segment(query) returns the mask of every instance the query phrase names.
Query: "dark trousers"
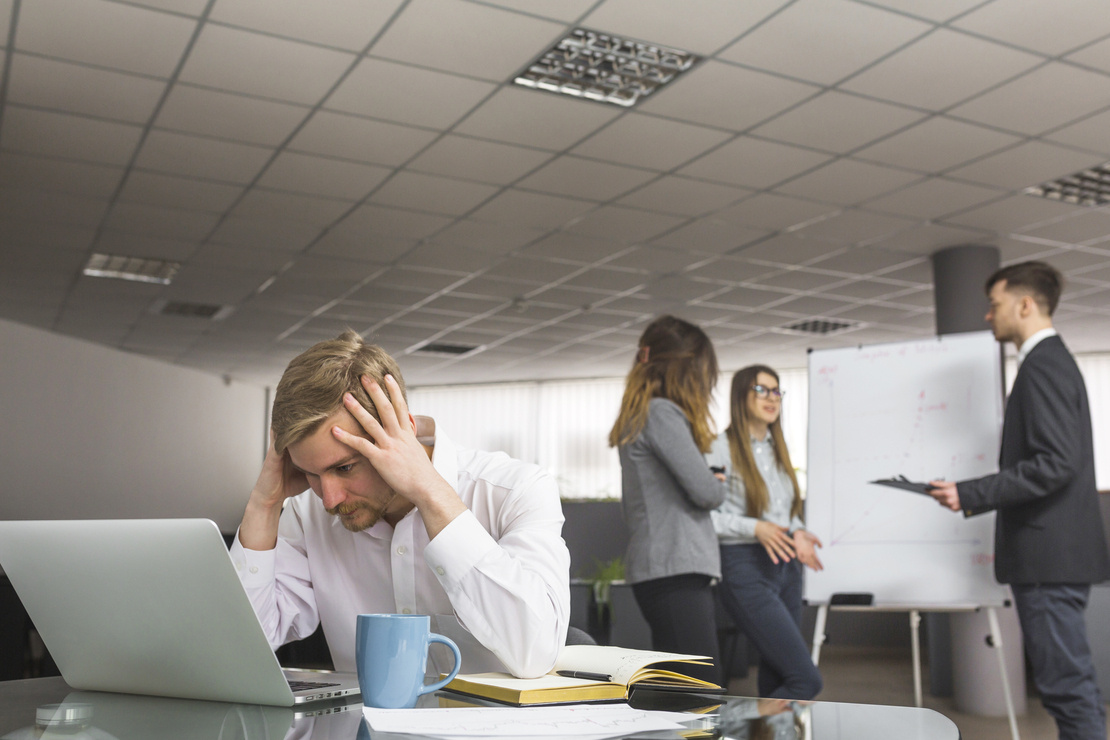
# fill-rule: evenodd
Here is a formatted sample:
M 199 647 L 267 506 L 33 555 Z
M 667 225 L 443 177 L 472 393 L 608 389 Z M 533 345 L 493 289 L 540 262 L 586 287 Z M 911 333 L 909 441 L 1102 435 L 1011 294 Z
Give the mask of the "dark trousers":
M 760 654 L 758 690 L 761 697 L 801 700 L 811 699 L 821 691 L 823 682 L 801 632 L 802 600 L 802 564 L 796 560 L 774 564 L 762 545 L 721 545 L 722 579 L 719 589 L 726 610 Z
M 1106 721 L 1104 704 L 1098 687 L 1093 660 L 1087 637 L 1084 614 L 1090 590 L 1088 585 L 1064 584 L 1017 585 L 1011 585 L 1035 684 L 1046 709 L 1055 719 L 1061 740 L 1106 740 Z
M 699 666 L 687 664 L 676 664 L 673 669 L 681 673 L 715 683 L 720 683 L 720 660 L 714 601 L 710 576 L 690 573 L 635 583 L 632 588 L 635 599 L 651 630 L 653 650 L 712 657 L 713 666 Z

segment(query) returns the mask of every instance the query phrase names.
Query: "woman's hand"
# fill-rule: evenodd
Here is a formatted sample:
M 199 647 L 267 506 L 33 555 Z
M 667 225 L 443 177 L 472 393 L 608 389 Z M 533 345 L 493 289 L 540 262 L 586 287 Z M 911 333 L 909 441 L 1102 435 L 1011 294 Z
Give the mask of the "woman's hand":
M 790 538 L 787 528 L 762 520 L 756 523 L 755 535 L 760 544 L 764 547 L 773 563 L 790 562 L 795 556 L 794 541 Z
M 793 542 L 799 560 L 806 566 L 816 571 L 823 571 L 823 566 L 817 556 L 815 549 L 823 547 L 822 543 L 817 536 L 806 530 L 795 530 Z

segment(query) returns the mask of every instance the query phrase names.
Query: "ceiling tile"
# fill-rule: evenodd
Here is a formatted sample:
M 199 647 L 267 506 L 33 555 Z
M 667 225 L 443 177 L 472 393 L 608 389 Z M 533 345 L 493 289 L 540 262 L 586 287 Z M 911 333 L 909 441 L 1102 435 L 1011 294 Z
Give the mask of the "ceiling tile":
M 24 0 L 20 5 L 16 49 L 58 58 L 167 79 L 179 62 L 195 27 L 195 20 L 125 4 L 98 0 Z
M 909 255 L 926 255 L 931 254 L 939 249 L 955 245 L 983 242 L 992 236 L 989 232 L 955 226 L 939 225 L 925 222 L 915 227 L 872 242 L 871 246 L 887 251 Z
M 1081 69 L 1062 63 L 1052 62 L 952 110 L 951 115 L 1008 130 L 1035 135 L 1103 109 L 1110 105 L 1110 76 Z M 1085 93 L 1082 97 L 1073 94 L 1074 89 L 1083 89 Z
M 619 115 L 620 111 L 617 107 L 511 86 L 500 90 L 480 107 L 454 128 L 457 133 L 554 151 L 564 150 L 586 137 Z
M 433 239 L 435 243 L 460 246 L 497 254 L 504 253 L 518 249 L 538 240 L 544 232 L 522 226 L 469 220 L 461 220 L 437 234 Z
M 376 56 L 500 82 L 505 80 L 529 62 L 567 29 L 563 24 L 459 0 L 411 0 L 370 51 Z
M 759 193 L 731 207 L 713 215 L 718 218 L 741 225 L 775 231 L 800 225 L 821 217 L 829 217 L 840 211 L 829 205 L 771 193 Z
M 1057 7 L 1032 0 L 1013 0 L 1007 3 L 987 3 L 953 22 L 953 26 L 1052 56 L 1063 54 L 1110 33 L 1110 16 L 1106 12 L 1106 6 L 1098 0 L 1075 0 L 1068 5 L 1066 13 Z
M 495 264 L 485 275 L 492 277 L 501 277 L 511 279 L 518 279 L 541 284 L 561 280 L 582 269 L 581 266 L 537 257 L 519 256 L 511 256 Z
M 546 165 L 538 171 L 517 183 L 519 187 L 559 195 L 589 198 L 601 201 L 613 199 L 650 180 L 655 176 L 651 172 L 598 162 L 570 156 L 563 156 Z
M 274 153 L 272 149 L 257 146 L 219 141 L 187 135 L 160 131 L 151 131 L 146 138 L 135 162 L 135 166 L 169 174 L 197 177 L 243 184 L 251 182 Z
M 833 84 L 932 28 L 930 24 L 877 8 L 844 0 L 801 0 L 790 5 L 719 54 L 720 58 L 822 84 Z
M 653 280 L 645 287 L 642 293 L 652 298 L 673 300 L 688 301 L 702 298 L 720 290 L 720 285 L 692 279 L 688 277 L 675 275 Z
M 366 2 L 362 0 L 319 0 L 307 4 L 298 0 L 217 0 L 210 15 L 212 20 L 267 33 L 360 52 L 378 32 L 400 4 L 400 0 L 391 0 L 380 2 Z
M 494 84 L 379 59 L 363 58 L 323 104 L 329 109 L 434 129 L 447 129 L 495 89 Z
M 736 255 L 751 260 L 757 260 L 789 266 L 803 264 L 815 260 L 820 257 L 844 249 L 842 245 L 814 239 L 804 239 L 792 234 L 779 234 L 744 249 Z
M 122 177 L 124 171 L 122 167 L 59 160 L 9 152 L 0 152 L 0 187 L 9 188 L 44 190 L 107 199 L 112 196 Z
M 621 164 L 651 168 L 665 171 L 674 169 L 730 138 L 728 133 L 697 126 L 633 113 L 629 113 L 613 122 L 572 150 L 574 154 Z
M 563 231 L 559 231 L 522 250 L 522 255 L 577 262 L 581 264 L 592 263 L 606 259 L 615 254 L 620 254 L 631 250 L 627 245 Z
M 161 81 L 16 53 L 12 57 L 7 98 L 9 102 L 69 113 L 79 113 L 101 118 L 142 124 L 149 120 L 166 86 Z
M 14 0 L 0 0 L 0 48 L 6 48 L 8 44 L 10 24 L 11 12 Z
M 653 241 L 653 245 L 675 248 L 699 252 L 720 254 L 738 249 L 765 235 L 768 232 L 742 227 L 716 218 L 708 217 L 699 219 L 686 226 L 675 230 Z
M 762 276 L 775 271 L 780 268 L 759 264 L 743 259 L 726 256 L 722 256 L 683 273 L 688 276 L 695 277 L 707 282 L 722 283 L 736 283 L 756 281 Z
M 313 254 L 381 263 L 390 263 L 409 253 L 418 243 L 414 240 L 363 234 L 352 234 L 348 232 L 330 229 L 313 242 L 309 250 Z
M 730 0 L 687 0 L 680 8 L 666 0 L 608 0 L 583 20 L 583 26 L 605 32 L 690 51 L 703 55 L 717 51 L 785 4 L 785 0 L 755 0 L 738 5 Z
M 551 153 L 516 146 L 447 135 L 428 148 L 408 165 L 410 170 L 451 177 L 473 179 L 493 184 L 508 185 L 551 159 Z
M 930 173 L 937 173 L 1019 142 L 1019 137 L 973 124 L 941 116 L 935 116 L 853 154 L 855 158 L 869 160 Z
M 605 263 L 610 266 L 631 268 L 654 274 L 664 274 L 680 272 L 694 264 L 720 261 L 718 257 L 704 258 L 698 258 L 684 251 L 670 248 L 665 248 L 637 245 L 624 251 L 614 258 Z
M 781 193 L 810 198 L 843 205 L 852 205 L 919 179 L 918 175 L 889 168 L 841 158 L 813 172 L 801 176 L 777 188 Z
M 933 177 L 890 194 L 867 202 L 866 209 L 925 219 L 937 219 L 954 212 L 963 211 L 987 201 L 1001 199 L 1006 192 L 974 185 Z
M 567 22 L 574 21 L 596 4 L 596 0 L 490 0 L 485 4 L 498 6 L 551 19 Z
M 133 171 L 127 178 L 118 196 L 120 202 L 130 202 L 151 205 L 221 213 L 229 209 L 242 193 L 244 188 L 231 185 L 207 182 L 145 172 Z
M 837 283 L 843 282 L 844 278 L 799 268 L 797 268 L 759 277 L 759 283 L 764 286 L 781 288 L 793 291 L 809 291 L 820 290 Z
M 310 110 L 306 107 L 200 88 L 185 84 L 176 84 L 171 90 L 160 110 L 154 125 L 160 128 L 266 146 L 276 146 L 284 141 L 304 119 Z
M 248 218 L 269 218 L 302 221 L 320 227 L 330 224 L 351 208 L 351 204 L 344 201 L 252 188 L 244 196 L 230 213 L 230 215 Z
M 180 80 L 219 89 L 309 105 L 317 103 L 356 59 L 353 54 L 207 23 L 200 33 L 180 74 Z
M 1102 210 L 1086 209 L 1064 218 L 1031 228 L 1020 230 L 1023 234 L 1077 245 L 1086 242 L 1104 240 L 1110 232 L 1110 214 Z
M 750 194 L 749 190 L 691 179 L 683 177 L 666 175 L 621 198 L 619 204 L 665 213 L 692 216 L 702 215 L 725 207 Z
M 498 189 L 492 186 L 403 171 L 398 173 L 376 191 L 371 200 L 376 204 L 422 210 L 451 215 L 463 215 L 491 197 Z
M 1110 112 L 1104 112 L 1092 116 L 1048 134 L 1044 138 L 1056 142 L 1082 148 L 1099 153 L 1105 156 L 1110 156 Z
M 289 218 L 241 217 L 225 217 L 210 238 L 212 242 L 251 249 L 255 248 L 288 253 L 302 250 L 321 233 L 321 227 L 314 224 Z
M 406 162 L 435 139 L 437 133 L 412 127 L 361 118 L 353 115 L 320 110 L 315 112 L 288 144 L 289 149 L 361 162 L 393 166 L 398 166 Z
M 196 211 L 190 211 L 143 204 L 116 202 L 104 223 L 104 227 L 133 233 L 184 240 L 198 240 L 203 238 L 213 230 L 217 223 L 218 218 L 215 214 Z
M 950 177 L 990 185 L 1010 190 L 1019 190 L 1048 180 L 1067 175 L 1090 166 L 1103 163 L 1098 157 L 1038 141 L 1031 141 L 987 157 L 967 166 L 955 169 L 946 174 Z
M 777 303 L 788 297 L 788 293 L 777 291 L 771 291 L 753 287 L 739 287 L 730 289 L 702 302 L 713 304 L 736 307 L 753 309 Z
M 3 127 L 0 131 L 0 146 L 5 150 L 114 165 L 129 164 L 142 132 L 141 128 L 132 124 L 112 123 L 78 116 L 44 112 L 8 105 L 4 107 Z
M 197 17 L 203 12 L 209 0 L 133 0 L 133 4 Z
M 933 0 L 928 3 L 921 3 L 916 0 L 874 0 L 875 4 L 883 6 L 915 16 L 934 21 L 944 21 L 966 12 L 973 7 L 981 4 L 981 0 Z
M 189 264 L 207 267 L 230 268 L 245 270 L 262 271 L 267 278 L 273 275 L 292 259 L 289 253 L 273 249 L 250 246 L 243 244 L 228 245 L 210 241 L 197 248 L 189 258 Z M 265 280 L 259 280 L 257 288 Z
M 809 263 L 809 267 L 849 274 L 866 275 L 879 272 L 885 275 L 884 271 L 896 266 L 906 264 L 914 259 L 905 255 L 867 247 L 862 247 L 843 251 L 824 259 Z M 928 278 L 931 280 L 931 271 Z
M 177 240 L 105 229 L 99 233 L 93 248 L 102 253 L 179 261 L 193 259 L 200 249 L 201 240 Z
M 684 121 L 735 131 L 743 131 L 779 113 L 818 92 L 819 88 L 780 77 L 711 60 L 688 72 L 666 88 L 654 94 L 638 105 L 641 111 Z
M 827 155 L 791 146 L 745 136 L 732 141 L 680 170 L 679 174 L 752 188 L 766 188 L 821 165 L 831 158 Z
M 856 244 L 877 239 L 885 235 L 905 230 L 914 224 L 911 220 L 851 209 L 830 214 L 825 218 L 816 218 L 806 225 L 793 228 L 791 232 L 807 238 L 814 238 L 837 242 Z
M 450 224 L 452 219 L 439 215 L 364 204 L 345 217 L 343 221 L 331 228 L 332 232 L 344 232 L 355 238 L 366 238 L 371 235 L 416 240 L 427 238 Z
M 684 222 L 682 217 L 673 216 L 617 206 L 603 206 L 568 226 L 566 230 L 620 244 L 632 244 L 647 240 Z
M 1110 39 L 1104 39 L 1067 56 L 1067 60 L 1078 64 L 1096 68 L 1105 72 L 1110 72 Z
M 392 171 L 388 168 L 296 153 L 286 151 L 279 154 L 256 181 L 259 186 L 326 197 L 341 198 L 354 201 L 362 199 L 374 188 L 384 181 Z
M 80 226 L 98 226 L 102 221 L 109 208 L 109 201 L 102 199 L 18 189 L 5 189 L 0 200 L 0 220 L 25 219 L 31 221 L 51 221 Z
M 563 284 L 567 286 L 589 288 L 600 290 L 603 294 L 628 290 L 643 284 L 646 277 L 641 273 L 630 271 L 610 269 L 605 267 L 594 267 L 571 277 Z
M 841 85 L 844 89 L 929 110 L 941 110 L 1015 76 L 1041 63 L 1041 58 L 1015 49 L 965 34 L 941 28 Z
M 597 207 L 595 202 L 571 199 L 552 195 L 509 189 L 502 192 L 470 215 L 472 219 L 517 224 L 545 230 L 557 228 L 566 224 Z
M 866 280 L 860 280 L 844 283 L 828 288 L 825 294 L 852 299 L 865 300 L 876 299 L 905 289 L 901 286 L 882 282 Z
M 835 91 L 829 91 L 800 105 L 754 130 L 754 135 L 837 153 L 845 153 L 919 121 L 924 115 L 899 106 L 882 103 Z

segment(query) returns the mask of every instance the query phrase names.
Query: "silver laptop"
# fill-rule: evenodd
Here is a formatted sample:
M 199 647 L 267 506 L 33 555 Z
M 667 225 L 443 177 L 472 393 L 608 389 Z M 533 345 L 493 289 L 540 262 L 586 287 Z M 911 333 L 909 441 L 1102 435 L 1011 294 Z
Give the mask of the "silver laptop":
M 327 700 L 359 693 L 354 674 L 281 670 L 238 577 L 216 523 L 203 519 L 164 519 L 154 520 L 0 521 L 0 562 L 67 683 L 77 689 L 280 706 Z M 308 683 L 294 691 L 289 682 Z

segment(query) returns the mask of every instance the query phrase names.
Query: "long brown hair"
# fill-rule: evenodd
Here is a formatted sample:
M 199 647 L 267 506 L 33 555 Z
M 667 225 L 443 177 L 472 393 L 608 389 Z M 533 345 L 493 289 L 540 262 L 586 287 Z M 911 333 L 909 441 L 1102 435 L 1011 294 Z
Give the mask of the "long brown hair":
M 749 420 L 748 399 L 760 373 L 766 373 L 779 381 L 779 376 L 772 368 L 762 365 L 752 365 L 737 371 L 732 380 L 730 395 L 730 424 L 726 430 L 734 471 L 742 478 L 745 489 L 747 516 L 758 518 L 766 512 L 769 504 L 769 494 L 767 486 L 756 465 L 752 452 L 748 427 Z M 777 465 L 788 474 L 793 484 L 794 496 L 790 515 L 800 517 L 802 512 L 802 501 L 798 482 L 790 458 L 781 427 L 781 411 L 779 417 L 768 426 Z
M 714 437 L 709 402 L 719 374 L 716 355 L 709 337 L 696 325 L 669 315 L 663 315 L 651 322 L 639 338 L 637 357 L 627 377 L 619 414 L 609 436 L 609 444 L 614 447 L 628 444 L 636 439 L 646 423 L 651 399 L 658 397 L 669 399 L 680 407 L 691 425 L 695 443 L 703 453 L 708 451 Z

